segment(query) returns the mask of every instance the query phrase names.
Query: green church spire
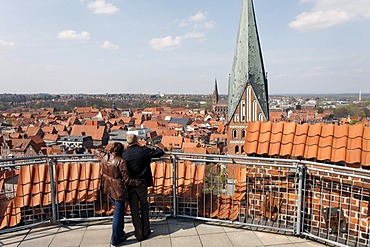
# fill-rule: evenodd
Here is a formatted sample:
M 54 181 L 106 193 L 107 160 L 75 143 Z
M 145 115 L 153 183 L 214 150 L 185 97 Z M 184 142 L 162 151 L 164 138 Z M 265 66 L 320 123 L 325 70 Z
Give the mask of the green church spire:
M 252 0 L 243 0 L 242 9 L 236 46 L 232 70 L 229 80 L 228 91 L 228 122 L 230 121 L 237 108 L 239 103 L 248 83 L 250 84 L 253 92 L 263 115 L 267 121 L 269 117 L 268 96 L 267 80 L 265 73 L 261 49 L 255 16 L 254 8 Z

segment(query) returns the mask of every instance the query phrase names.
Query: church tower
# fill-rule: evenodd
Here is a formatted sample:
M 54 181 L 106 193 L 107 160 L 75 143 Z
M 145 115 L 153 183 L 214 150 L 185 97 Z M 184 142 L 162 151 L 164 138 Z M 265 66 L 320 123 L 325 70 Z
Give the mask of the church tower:
M 212 96 L 212 111 L 215 112 L 216 108 L 217 105 L 219 101 L 219 97 L 217 83 L 217 79 L 215 79 L 214 88 L 214 90 Z
M 240 20 L 235 53 L 233 63 L 232 71 L 229 79 L 228 88 L 228 154 L 240 154 L 244 153 L 243 147 L 245 139 L 248 123 L 252 121 L 269 121 L 269 115 L 267 80 L 263 62 L 262 53 L 258 33 L 253 3 L 253 0 L 243 0 L 242 9 Z

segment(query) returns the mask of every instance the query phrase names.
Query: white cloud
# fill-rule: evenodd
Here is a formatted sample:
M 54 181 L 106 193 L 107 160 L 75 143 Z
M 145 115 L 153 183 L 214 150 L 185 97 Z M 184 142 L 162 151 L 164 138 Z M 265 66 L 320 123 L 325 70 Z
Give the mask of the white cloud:
M 62 40 L 89 40 L 90 38 L 90 34 L 88 32 L 84 31 L 80 33 L 78 33 L 74 30 L 63 30 L 65 31 L 61 31 L 56 37 Z
M 198 22 L 201 21 L 205 21 L 207 19 L 207 15 L 206 12 L 198 12 L 194 15 L 189 17 L 189 20 L 192 21 Z
M 196 39 L 200 41 L 205 41 L 206 37 L 204 33 L 198 32 L 188 32 L 190 33 L 186 33 L 183 37 L 185 39 Z
M 167 37 L 159 38 L 153 38 L 153 39 L 149 41 L 149 45 L 150 45 L 152 49 L 157 50 L 173 50 L 179 47 L 181 44 L 183 40 L 183 37 L 179 36 L 175 37 L 169 36 L 165 36 Z
M 216 22 L 211 20 L 212 21 L 208 21 L 203 24 L 204 28 L 209 29 L 214 29 L 216 25 Z
M 10 47 L 15 46 L 15 42 L 9 41 L 0 40 L 0 47 Z
M 179 27 L 185 27 L 189 26 L 189 25 L 186 20 L 181 20 L 180 25 L 179 23 Z
M 111 43 L 108 41 L 104 41 L 104 42 L 101 47 L 104 49 L 107 49 L 116 50 L 120 47 L 118 45 Z
M 153 38 L 153 39 L 149 41 L 149 44 L 153 50 L 172 50 L 176 49 L 181 46 L 184 40 L 191 39 L 193 39 L 201 41 L 201 42 L 206 40 L 206 37 L 204 33 L 198 32 L 189 32 L 182 36 L 175 36 L 177 37 L 168 36 L 161 38 Z
M 110 3 L 105 2 L 105 0 L 97 0 L 93 1 L 88 4 L 88 8 L 93 10 L 93 13 L 98 14 L 112 14 L 118 12 L 120 9 L 112 4 Z
M 370 0 L 358 0 L 354 1 L 342 0 L 301 0 L 301 3 L 312 3 L 313 5 L 312 10 L 303 12 L 296 16 L 295 20 L 294 20 L 288 25 L 292 28 L 301 31 L 307 31 L 327 28 L 339 25 L 348 22 L 366 19 L 370 19 Z
M 216 25 L 216 22 L 212 20 L 208 20 L 208 17 L 206 12 L 197 12 L 197 13 L 187 18 L 180 21 L 179 26 L 180 27 L 182 28 L 187 27 L 189 26 L 189 22 L 193 23 L 192 26 L 194 28 L 199 28 L 201 27 L 207 29 L 214 29 Z

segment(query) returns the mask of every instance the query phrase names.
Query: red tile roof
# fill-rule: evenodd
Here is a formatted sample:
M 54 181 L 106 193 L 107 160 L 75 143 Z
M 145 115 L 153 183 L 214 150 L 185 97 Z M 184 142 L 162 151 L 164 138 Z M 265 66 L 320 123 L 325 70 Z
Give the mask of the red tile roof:
M 91 136 L 93 140 L 102 140 L 103 137 L 105 133 L 105 126 L 101 126 L 83 125 L 73 125 L 72 128 L 70 135 L 73 136 L 81 136 L 85 135 L 87 136 Z
M 344 162 L 347 164 L 360 164 L 364 166 L 370 166 L 370 128 L 360 124 L 356 125 L 338 125 L 317 123 L 313 125 L 284 122 L 275 123 L 269 122 L 250 122 L 247 131 L 244 147 L 245 153 L 249 155 L 253 154 L 285 157 L 286 156 L 302 159 L 322 161 L 327 161 L 335 163 Z
M 182 149 L 183 139 L 183 137 L 179 136 L 163 136 L 162 139 L 162 143 L 169 151 L 170 149 L 171 148 Z

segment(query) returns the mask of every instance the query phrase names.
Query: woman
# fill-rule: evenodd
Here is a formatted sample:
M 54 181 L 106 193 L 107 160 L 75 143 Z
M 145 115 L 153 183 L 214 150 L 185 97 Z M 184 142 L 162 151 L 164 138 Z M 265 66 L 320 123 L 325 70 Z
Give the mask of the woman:
M 124 148 L 122 144 L 118 142 L 114 142 L 110 152 L 102 149 L 96 149 L 95 154 L 101 161 L 101 172 L 102 176 L 101 181 L 104 193 L 106 193 L 114 202 L 114 210 L 112 226 L 112 232 L 111 243 L 113 246 L 117 246 L 127 239 L 126 235 L 125 237 L 124 226 L 125 198 L 126 200 L 128 196 L 127 185 L 132 186 L 137 186 L 141 185 L 141 182 L 135 179 L 130 178 L 125 160 L 121 158 Z

